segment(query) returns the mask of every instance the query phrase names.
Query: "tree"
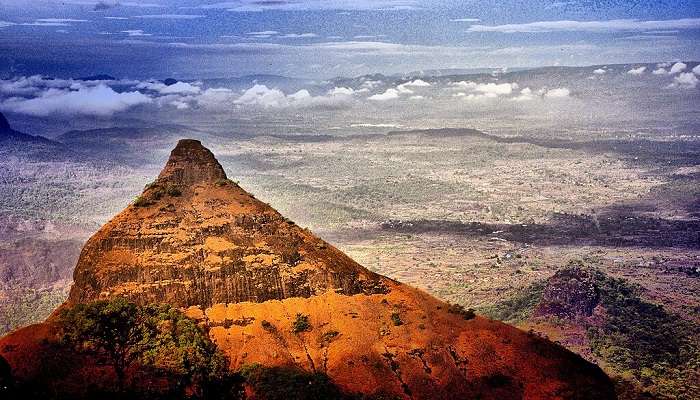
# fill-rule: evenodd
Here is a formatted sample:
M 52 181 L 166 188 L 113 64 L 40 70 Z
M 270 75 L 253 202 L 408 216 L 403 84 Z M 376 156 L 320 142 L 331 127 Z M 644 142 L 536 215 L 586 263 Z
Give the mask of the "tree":
M 228 399 L 237 398 L 240 391 L 240 378 L 229 373 L 227 359 L 195 321 L 187 317 L 177 309 L 165 304 L 138 306 L 123 299 L 117 298 L 112 300 L 81 304 L 64 311 L 61 316 L 64 341 L 78 350 L 91 352 L 108 359 L 117 376 L 119 392 L 123 392 L 126 373 L 130 366 L 136 364 L 164 377 L 173 383 L 178 397 L 185 398 L 187 388 L 194 397 Z
M 179 391 L 183 392 L 186 387 L 191 387 L 196 394 L 208 399 L 208 391 L 227 379 L 228 371 L 228 361 L 223 354 L 194 321 L 168 305 L 152 305 L 144 307 L 144 313 L 149 317 L 149 325 L 157 327 L 154 331 L 148 331 L 149 335 L 155 334 L 146 338 L 148 345 L 141 358 L 143 363 L 178 377 L 177 382 Z
M 72 308 L 63 311 L 61 317 L 64 341 L 78 350 L 92 352 L 98 355 L 106 356 L 115 372 L 119 391 L 123 391 L 125 380 L 125 373 L 129 366 L 140 357 L 146 345 L 144 338 L 155 336 L 155 327 L 145 323 L 144 315 L 135 304 L 119 298 L 109 301 L 98 301 L 86 304 L 79 304 Z

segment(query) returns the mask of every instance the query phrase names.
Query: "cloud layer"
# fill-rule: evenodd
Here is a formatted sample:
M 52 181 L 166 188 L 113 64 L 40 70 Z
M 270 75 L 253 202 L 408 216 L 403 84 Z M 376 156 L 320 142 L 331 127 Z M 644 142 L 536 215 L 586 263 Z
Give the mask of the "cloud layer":
M 75 91 L 51 88 L 44 92 L 40 96 L 33 98 L 12 97 L 0 103 L 0 108 L 9 111 L 35 116 L 43 117 L 53 114 L 69 115 L 82 114 L 101 116 L 109 116 L 117 112 L 123 111 L 131 107 L 152 102 L 151 98 L 137 91 L 119 93 L 103 84 L 92 87 L 83 87 Z

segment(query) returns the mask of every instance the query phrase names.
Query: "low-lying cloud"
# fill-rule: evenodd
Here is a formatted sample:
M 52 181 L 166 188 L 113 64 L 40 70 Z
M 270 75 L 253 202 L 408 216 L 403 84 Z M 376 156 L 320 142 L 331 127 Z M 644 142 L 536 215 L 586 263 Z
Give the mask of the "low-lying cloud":
M 123 111 L 134 106 L 151 103 L 152 98 L 137 91 L 119 93 L 103 83 L 92 87 L 82 87 L 77 90 L 50 88 L 37 97 L 32 98 L 16 97 L 9 98 L 0 103 L 0 107 L 4 110 L 29 115 L 43 117 L 54 114 L 65 115 L 81 115 L 110 116 L 115 113 Z
M 377 101 L 381 102 L 393 100 L 400 98 L 400 94 L 399 90 L 392 88 L 388 88 L 385 92 L 373 95 L 369 97 L 368 96 L 368 100 L 373 101 Z
M 308 90 L 304 89 L 288 95 L 276 88 L 270 88 L 265 85 L 257 84 L 246 90 L 240 97 L 233 101 L 234 105 L 247 106 L 252 106 L 266 108 L 281 108 L 296 107 L 300 108 L 311 107 L 317 107 L 338 108 L 346 105 L 351 101 L 353 92 L 348 88 L 336 88 L 332 89 L 325 95 L 313 96 Z
M 627 71 L 627 74 L 634 75 L 643 75 L 647 68 L 645 67 L 647 66 L 639 66 L 641 67 L 630 69 L 632 70 Z

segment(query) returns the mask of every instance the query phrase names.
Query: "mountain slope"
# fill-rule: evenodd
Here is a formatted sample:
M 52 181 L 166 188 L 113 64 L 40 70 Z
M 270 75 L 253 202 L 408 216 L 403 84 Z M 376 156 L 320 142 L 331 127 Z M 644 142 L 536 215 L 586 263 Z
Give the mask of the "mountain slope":
M 700 326 L 695 322 L 685 319 L 662 306 L 645 300 L 643 289 L 576 260 L 546 280 L 530 286 L 514 297 L 482 311 L 495 318 L 546 333 L 576 352 L 600 363 L 613 376 L 619 380 L 620 398 L 664 398 L 692 399 L 700 397 L 700 388 L 697 384 L 700 373 L 700 342 L 699 338 Z
M 0 156 L 7 159 L 16 158 L 27 160 L 36 161 L 66 160 L 79 157 L 78 155 L 67 148 L 61 143 L 43 137 L 26 134 L 13 129 L 4 115 L 0 112 Z
M 337 386 L 350 393 L 421 399 L 480 398 L 489 399 L 601 399 L 614 398 L 612 384 L 600 369 L 547 340 L 446 304 L 418 290 L 369 271 L 332 246 L 299 227 L 228 180 L 212 153 L 195 140 L 180 140 L 156 181 L 145 189 L 141 197 L 97 232 L 83 248 L 74 276 L 74 284 L 65 307 L 104 298 L 124 297 L 140 304 L 163 302 L 179 306 L 208 330 L 210 337 L 228 356 L 234 369 L 257 364 L 272 367 L 291 367 L 327 374 Z M 49 322 L 19 330 L 0 340 L 0 354 L 8 360 L 22 380 L 30 380 L 42 370 L 43 361 L 36 353 L 37 340 L 56 341 Z M 61 381 L 80 381 L 82 373 L 67 371 Z

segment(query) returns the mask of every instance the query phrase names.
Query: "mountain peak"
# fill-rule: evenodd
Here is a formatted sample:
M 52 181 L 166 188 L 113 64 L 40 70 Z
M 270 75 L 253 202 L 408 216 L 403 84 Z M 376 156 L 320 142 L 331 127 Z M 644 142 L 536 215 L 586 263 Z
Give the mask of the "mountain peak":
M 86 245 L 76 267 L 70 298 L 71 304 L 118 295 L 143 304 L 155 301 L 185 307 L 198 306 L 204 309 L 218 303 L 256 302 L 293 297 L 308 297 L 331 290 L 345 295 L 384 293 L 391 284 L 389 280 L 367 270 L 336 249 L 282 216 L 268 205 L 256 199 L 236 184 L 228 180 L 222 167 L 211 152 L 197 140 L 183 139 L 178 142 L 157 180 L 146 188 L 137 201 L 113 219 L 93 236 Z
M 211 339 L 228 358 L 233 371 L 255 363 L 268 367 L 285 367 L 325 374 L 346 393 L 406 399 L 556 399 L 591 398 L 605 400 L 615 398 L 613 385 L 598 367 L 541 338 L 497 322 L 490 321 L 460 307 L 446 304 L 423 292 L 369 271 L 329 244 L 289 220 L 230 181 L 213 181 L 226 176 L 211 152 L 194 140 L 180 140 L 157 182 L 149 186 L 139 200 L 116 216 L 89 239 L 80 255 L 66 307 L 91 301 L 121 297 L 142 305 L 164 303 L 180 308 L 206 328 Z M 49 322 L 24 329 L 0 340 L 0 353 L 19 374 L 16 379 L 26 384 L 47 371 L 52 360 L 68 358 L 44 350 L 43 343 L 55 343 L 61 334 Z M 84 389 L 85 373 L 95 361 L 81 361 L 50 381 L 61 383 L 60 387 Z M 107 374 L 96 373 L 89 379 L 97 381 Z M 193 187 L 171 187 L 179 183 L 192 183 Z M 64 398 L 81 398 L 68 392 Z
M 190 185 L 204 183 L 214 183 L 218 181 L 227 179 L 226 173 L 215 157 L 212 152 L 202 145 L 200 141 L 192 139 L 181 139 L 171 153 L 168 161 L 158 177 L 158 181 L 164 181 L 175 184 L 182 185 Z

